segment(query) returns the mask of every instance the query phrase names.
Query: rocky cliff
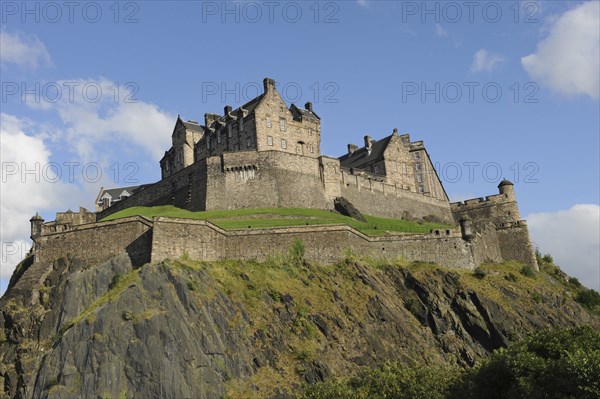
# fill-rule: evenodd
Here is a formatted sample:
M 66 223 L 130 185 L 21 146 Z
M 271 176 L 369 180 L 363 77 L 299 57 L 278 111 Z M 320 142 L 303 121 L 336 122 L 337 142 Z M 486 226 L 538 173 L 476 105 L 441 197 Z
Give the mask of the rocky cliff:
M 418 359 L 428 363 L 455 363 L 468 367 L 497 348 L 503 347 L 531 332 L 551 326 L 600 325 L 600 318 L 574 302 L 569 285 L 558 269 L 546 267 L 536 274 L 516 263 L 490 264 L 477 271 L 453 270 L 429 264 L 358 260 L 350 256 L 338 265 L 318 265 L 304 262 L 298 251 L 262 263 L 233 261 L 208 263 L 180 259 L 134 268 L 126 253 L 99 265 L 89 265 L 65 256 L 50 263 L 32 263 L 30 258 L 20 265 L 0 303 L 0 390 L 6 398 L 292 398 L 304 383 L 313 383 L 332 375 L 347 375 L 366 365 L 374 366 L 388 359 L 405 361 Z

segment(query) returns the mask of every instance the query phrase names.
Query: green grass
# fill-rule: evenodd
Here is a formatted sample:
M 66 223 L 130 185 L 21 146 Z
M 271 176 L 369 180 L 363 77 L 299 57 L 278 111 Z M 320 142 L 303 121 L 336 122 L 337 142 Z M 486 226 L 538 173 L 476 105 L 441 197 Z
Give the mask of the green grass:
M 253 209 L 222 210 L 199 212 L 193 212 L 170 206 L 159 206 L 155 207 L 134 207 L 125 209 L 107 217 L 101 220 L 106 221 L 137 215 L 150 218 L 159 216 L 201 220 L 206 220 L 224 229 L 231 230 L 253 228 L 285 227 L 307 225 L 342 224 L 348 225 L 368 235 L 384 235 L 390 233 L 428 233 L 433 229 L 445 229 L 452 228 L 452 226 L 432 223 L 419 223 L 412 221 L 385 218 L 365 215 L 367 222 L 365 223 L 337 213 L 324 210 L 293 208 L 275 208 Z

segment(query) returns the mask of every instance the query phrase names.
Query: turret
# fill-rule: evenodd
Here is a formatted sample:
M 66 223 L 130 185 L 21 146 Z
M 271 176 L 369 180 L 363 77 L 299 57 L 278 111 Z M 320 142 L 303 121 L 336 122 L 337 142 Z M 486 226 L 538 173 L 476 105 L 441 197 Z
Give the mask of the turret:
M 516 198 L 514 192 L 514 184 L 508 180 L 507 179 L 503 179 L 498 186 L 499 192 L 501 194 L 503 194 L 507 196 L 509 200 L 513 200 L 512 201 L 516 200 Z
M 34 216 L 30 219 L 31 227 L 31 234 L 30 238 L 35 242 L 37 238 L 41 236 L 42 232 L 42 226 L 44 222 L 44 220 L 36 211 L 36 215 Z
M 472 222 L 469 216 L 465 214 L 459 221 L 460 226 L 461 230 L 462 238 L 467 241 L 471 240 L 473 236 Z

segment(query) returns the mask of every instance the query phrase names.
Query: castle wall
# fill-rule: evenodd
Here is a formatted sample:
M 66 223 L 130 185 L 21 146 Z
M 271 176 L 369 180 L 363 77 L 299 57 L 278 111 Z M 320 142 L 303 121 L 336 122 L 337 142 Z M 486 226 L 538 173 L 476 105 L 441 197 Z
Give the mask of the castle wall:
M 208 159 L 208 187 L 206 201 L 206 210 L 226 209 L 278 207 L 282 208 L 305 208 L 328 209 L 333 205 L 326 202 L 323 183 L 320 176 L 320 169 L 319 160 L 315 158 L 309 158 L 294 154 L 283 153 L 278 151 L 260 152 L 251 151 L 247 152 L 227 153 L 219 157 Z
M 171 205 L 194 211 L 198 211 L 205 210 L 206 198 L 206 162 L 203 160 L 175 173 L 121 201 L 98 213 L 97 218 L 98 220 L 124 209 L 136 206 L 148 206 Z
M 526 222 L 524 220 L 512 223 L 508 223 L 497 229 L 498 241 L 503 259 L 511 259 L 516 260 L 533 267 L 537 270 L 539 270 L 534 248 L 532 246 Z
M 107 260 L 121 253 L 127 252 L 135 265 L 141 265 L 150 261 L 150 253 L 152 237 L 152 222 L 144 218 L 138 217 L 131 217 L 108 222 L 92 223 L 74 227 L 70 231 L 55 233 L 48 233 L 35 239 L 35 262 L 52 261 L 60 257 L 67 256 L 79 259 L 91 265 L 97 264 Z
M 512 221 L 516 221 L 520 220 L 520 215 L 517 202 L 507 194 L 498 194 L 480 198 L 471 199 L 461 202 L 449 204 L 457 221 L 461 218 L 467 215 L 472 219 L 474 223 L 485 222 L 491 222 L 497 224 Z
M 154 223 L 152 254 L 153 263 L 167 258 L 176 259 L 186 254 L 192 259 L 212 261 L 226 259 L 265 260 L 269 255 L 288 250 L 295 240 L 301 240 L 305 245 L 307 259 L 324 263 L 336 262 L 344 257 L 348 250 L 359 256 L 394 259 L 401 257 L 405 259 L 432 262 L 449 267 L 458 268 L 474 268 L 474 264 L 471 245 L 463 240 L 453 231 L 427 235 L 411 235 L 387 237 L 368 237 L 347 226 L 306 226 L 235 231 L 225 231 L 205 221 L 196 221 L 168 218 L 155 218 Z
M 341 176 L 341 195 L 347 199 L 362 212 L 367 214 L 393 218 L 422 218 L 431 215 L 446 223 L 455 224 L 448 202 L 425 196 L 388 184 L 357 175 L 353 175 L 342 169 Z

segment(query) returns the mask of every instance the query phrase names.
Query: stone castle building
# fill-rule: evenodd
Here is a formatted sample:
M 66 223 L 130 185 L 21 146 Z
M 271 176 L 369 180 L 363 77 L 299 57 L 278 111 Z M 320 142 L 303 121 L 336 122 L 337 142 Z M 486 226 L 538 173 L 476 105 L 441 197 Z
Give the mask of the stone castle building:
M 263 94 L 236 109 L 226 105 L 223 114 L 204 114 L 204 124 L 178 117 L 172 133 L 172 145 L 160 161 L 162 179 L 156 183 L 128 189 L 102 190 L 97 199 L 98 212 L 94 215 L 99 220 L 122 209 L 134 206 L 172 205 L 192 211 L 227 210 L 246 208 L 311 208 L 333 210 L 336 198 L 344 198 L 363 213 L 376 216 L 432 221 L 456 226 L 456 230 L 437 231 L 423 237 L 418 249 L 436 248 L 437 257 L 424 259 L 455 259 L 452 264 L 460 264 L 461 257 L 470 259 L 464 265 L 474 267 L 488 260 L 515 259 L 537 267 L 526 224 L 520 217 L 513 184 L 505 180 L 499 186 L 499 194 L 451 204 L 422 140 L 413 142 L 407 133 L 400 135 L 395 128 L 389 136 L 377 140 L 365 135 L 363 145 L 348 144 L 347 153 L 337 159 L 321 154 L 321 120 L 310 102 L 301 108 L 293 104 L 288 108 L 276 88 L 274 80 L 265 78 Z M 203 259 L 254 256 L 259 243 L 254 241 L 247 255 L 241 248 L 223 249 L 234 242 L 243 245 L 221 230 L 213 240 L 200 240 L 207 246 L 197 254 Z M 57 221 L 49 224 L 32 219 L 32 237 L 39 248 L 45 235 L 57 234 L 56 226 L 60 225 L 61 231 L 80 230 L 74 216 L 61 214 Z M 155 221 L 151 253 L 163 253 L 153 246 L 159 245 L 157 225 L 162 230 L 171 225 Z M 307 227 L 305 236 L 295 228 L 293 234 L 308 242 L 314 241 L 317 227 Z M 406 239 L 394 238 L 396 247 L 387 255 L 402 253 L 409 246 Z M 378 242 L 362 237 L 370 243 L 351 244 L 386 251 Z M 322 260 L 329 257 L 315 249 L 315 258 Z M 417 256 L 407 255 L 408 259 L 422 259 Z M 273 235 L 283 233 L 279 230 L 268 233 Z M 139 221 L 147 227 L 150 221 Z M 440 256 L 439 248 L 444 248 L 444 254 Z M 411 240 L 419 240 L 418 236 L 412 235 Z

